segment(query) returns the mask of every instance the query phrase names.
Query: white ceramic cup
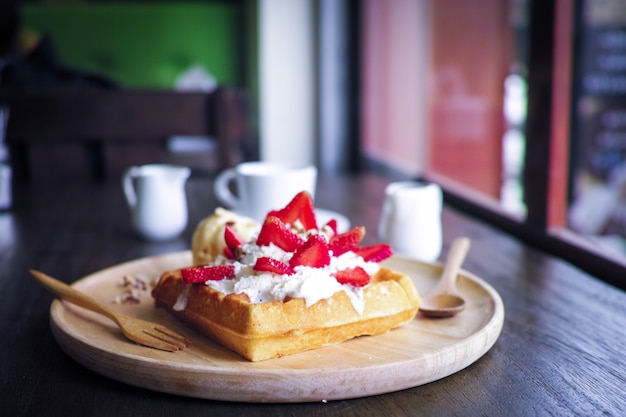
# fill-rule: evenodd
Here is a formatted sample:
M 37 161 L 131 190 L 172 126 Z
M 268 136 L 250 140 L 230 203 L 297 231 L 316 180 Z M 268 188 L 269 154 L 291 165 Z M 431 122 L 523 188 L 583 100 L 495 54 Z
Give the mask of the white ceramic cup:
M 435 184 L 410 181 L 390 183 L 385 190 L 385 199 L 383 204 L 378 233 L 380 238 L 390 244 L 396 253 L 424 261 L 435 262 L 440 255 L 442 248 L 442 228 L 441 219 L 443 198 L 441 188 Z
M 140 235 L 149 240 L 156 241 L 163 241 L 170 240 L 180 235 L 187 226 L 188 218 L 188 212 L 185 188 L 186 181 L 190 174 L 189 167 L 163 164 L 152 164 L 150 165 L 136 166 L 128 168 L 123 176 L 122 183 L 124 192 L 129 206 L 131 210 L 133 226 Z
M 218 175 L 214 183 L 214 192 L 218 201 L 228 209 L 262 222 L 269 211 L 283 208 L 298 192 L 307 191 L 314 197 L 317 178 L 317 170 L 315 166 L 309 165 L 305 166 L 284 164 L 268 162 L 244 162 L 233 168 L 226 169 Z M 236 194 L 231 191 L 233 183 L 236 187 Z

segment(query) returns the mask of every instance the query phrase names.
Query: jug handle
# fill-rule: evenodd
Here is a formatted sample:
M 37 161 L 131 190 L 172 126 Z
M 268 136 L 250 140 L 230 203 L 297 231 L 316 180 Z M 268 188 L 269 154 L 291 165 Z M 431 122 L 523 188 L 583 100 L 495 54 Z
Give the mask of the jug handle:
M 220 173 L 216 178 L 214 182 L 214 191 L 215 195 L 219 202 L 225 206 L 230 209 L 236 209 L 240 204 L 238 197 L 233 194 L 229 189 L 229 185 L 236 177 L 236 170 L 233 168 L 228 168 Z
M 134 166 L 127 169 L 124 174 L 122 178 L 122 185 L 125 196 L 128 203 L 131 208 L 135 207 L 137 203 L 137 197 L 135 189 L 133 184 L 133 180 L 136 176 L 137 167 Z

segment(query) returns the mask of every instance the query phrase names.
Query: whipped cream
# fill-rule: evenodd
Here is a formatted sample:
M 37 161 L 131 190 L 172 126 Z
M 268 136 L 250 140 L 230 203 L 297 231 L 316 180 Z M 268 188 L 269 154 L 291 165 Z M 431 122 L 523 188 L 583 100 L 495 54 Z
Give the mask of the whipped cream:
M 242 246 L 242 253 L 237 262 L 221 256 L 214 264 L 231 264 L 235 266 L 235 278 L 216 281 L 207 281 L 206 285 L 225 294 L 246 294 L 251 303 L 264 303 L 278 300 L 283 301 L 287 298 L 304 298 L 307 308 L 323 299 L 331 298 L 336 292 L 343 291 L 348 295 L 353 307 L 360 315 L 364 311 L 364 298 L 363 287 L 357 287 L 347 284 L 341 284 L 331 275 L 337 271 L 361 266 L 369 275 L 373 275 L 381 268 L 377 262 L 367 262 L 360 256 L 353 252 L 347 252 L 337 257 L 332 255 L 330 264 L 322 268 L 315 268 L 304 266 L 295 267 L 295 273 L 288 275 L 282 275 L 252 270 L 258 257 L 271 257 L 287 264 L 294 253 L 287 252 L 272 244 L 268 246 L 259 246 L 254 243 L 247 243 Z

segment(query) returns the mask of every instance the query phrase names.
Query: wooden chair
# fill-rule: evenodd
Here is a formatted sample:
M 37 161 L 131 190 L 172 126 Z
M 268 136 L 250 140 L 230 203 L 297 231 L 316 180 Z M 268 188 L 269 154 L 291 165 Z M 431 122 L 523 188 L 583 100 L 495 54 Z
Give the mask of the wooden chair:
M 96 180 L 104 180 L 107 176 L 106 147 L 110 145 L 157 145 L 164 149 L 168 138 L 176 135 L 209 136 L 217 141 L 217 157 L 219 170 L 232 166 L 238 162 L 240 149 L 248 139 L 249 127 L 246 93 L 240 89 L 228 87 L 220 87 L 211 93 L 191 92 L 127 90 L 99 91 L 74 90 L 27 92 L 0 92 L 0 104 L 9 107 L 9 118 L 6 134 L 6 139 L 12 159 L 15 177 L 30 181 L 32 169 L 29 152 L 29 148 L 34 145 L 78 145 L 86 152 L 91 177 Z

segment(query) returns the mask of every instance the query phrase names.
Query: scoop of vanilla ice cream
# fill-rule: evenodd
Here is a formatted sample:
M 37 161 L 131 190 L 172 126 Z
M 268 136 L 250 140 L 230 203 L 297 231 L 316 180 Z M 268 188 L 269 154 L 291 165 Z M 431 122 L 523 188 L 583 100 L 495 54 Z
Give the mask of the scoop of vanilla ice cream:
M 222 255 L 225 246 L 224 235 L 224 229 L 228 223 L 243 240 L 248 241 L 257 235 L 260 229 L 260 225 L 254 220 L 245 216 L 241 216 L 231 211 L 218 207 L 213 214 L 202 220 L 196 228 L 192 238 L 192 243 L 193 265 L 201 265 L 211 263 L 220 255 Z

